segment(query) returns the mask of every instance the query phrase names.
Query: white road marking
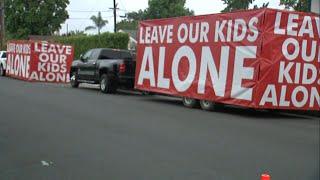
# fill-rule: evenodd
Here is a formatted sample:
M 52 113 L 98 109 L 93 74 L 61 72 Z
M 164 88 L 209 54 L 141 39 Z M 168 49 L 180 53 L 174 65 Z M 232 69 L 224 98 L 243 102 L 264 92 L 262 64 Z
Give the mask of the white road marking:
M 49 166 L 49 163 L 45 162 L 47 161 L 42 160 L 41 162 L 43 166 Z M 52 163 L 51 162 L 51 164 L 52 164 Z

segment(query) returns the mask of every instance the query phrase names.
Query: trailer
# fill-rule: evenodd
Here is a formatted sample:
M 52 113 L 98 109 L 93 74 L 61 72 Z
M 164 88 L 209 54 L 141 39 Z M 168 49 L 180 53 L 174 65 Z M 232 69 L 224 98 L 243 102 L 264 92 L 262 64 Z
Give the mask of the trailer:
M 255 9 L 257 10 L 239 11 L 216 14 L 143 21 L 139 22 L 139 27 L 136 66 L 135 88 L 140 90 L 182 97 L 184 106 L 195 107 L 199 105 L 205 110 L 213 110 L 216 104 L 228 104 L 258 109 L 314 110 L 319 112 L 320 102 L 319 94 L 320 90 L 320 44 L 319 40 L 320 30 L 319 14 L 297 12 L 272 9 Z

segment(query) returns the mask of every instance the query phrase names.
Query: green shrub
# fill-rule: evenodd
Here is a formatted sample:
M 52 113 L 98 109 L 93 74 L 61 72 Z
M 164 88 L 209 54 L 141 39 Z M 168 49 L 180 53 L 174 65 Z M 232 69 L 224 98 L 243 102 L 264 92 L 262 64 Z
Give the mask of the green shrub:
M 123 49 L 127 49 L 128 47 L 129 37 L 127 33 L 122 33 L 118 32 L 120 33 L 104 33 L 100 35 L 92 35 L 88 36 L 82 35 L 78 35 L 66 37 L 60 37 L 60 39 L 55 39 L 55 43 L 59 43 L 63 44 L 72 45 L 74 46 L 74 58 L 75 60 L 79 59 L 80 54 L 84 54 L 87 50 L 95 48 L 108 48 Z

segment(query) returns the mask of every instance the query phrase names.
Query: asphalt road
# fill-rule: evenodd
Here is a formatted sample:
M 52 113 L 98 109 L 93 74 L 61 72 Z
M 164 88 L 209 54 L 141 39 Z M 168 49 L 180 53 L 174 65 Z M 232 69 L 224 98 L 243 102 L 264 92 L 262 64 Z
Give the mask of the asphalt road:
M 144 97 L 137 93 L 121 92 L 115 95 L 109 95 L 101 94 L 97 88 L 80 87 L 79 89 L 71 89 L 68 85 L 36 83 L 31 83 L 0 77 L 0 180 L 7 180 L 110 180 L 259 180 L 261 174 L 266 173 L 271 174 L 271 180 L 319 180 L 319 117 L 299 114 L 259 112 L 255 112 L 247 109 L 227 107 L 217 112 L 205 112 L 199 109 L 190 109 L 183 107 L 179 99 L 160 96 Z

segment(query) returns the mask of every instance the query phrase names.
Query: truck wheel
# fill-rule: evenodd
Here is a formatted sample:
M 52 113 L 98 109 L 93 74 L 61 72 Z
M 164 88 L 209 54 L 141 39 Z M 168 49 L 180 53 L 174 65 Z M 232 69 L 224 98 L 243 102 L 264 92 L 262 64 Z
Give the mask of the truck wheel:
M 215 103 L 210 101 L 204 100 L 200 100 L 200 105 L 203 110 L 208 111 L 213 111 L 215 108 Z
M 111 75 L 103 74 L 100 79 L 100 91 L 103 93 L 115 93 L 117 89 L 117 84 L 114 77 L 113 79 Z
M 190 108 L 195 108 L 199 106 L 199 100 L 193 98 L 183 97 L 182 102 L 183 100 L 183 105 Z
M 0 65 L 0 74 L 1 76 L 5 76 L 5 71 L 2 65 Z
M 70 81 L 71 87 L 76 88 L 80 87 L 79 86 L 79 82 L 77 80 L 77 76 L 76 72 L 73 72 L 71 76 Z

